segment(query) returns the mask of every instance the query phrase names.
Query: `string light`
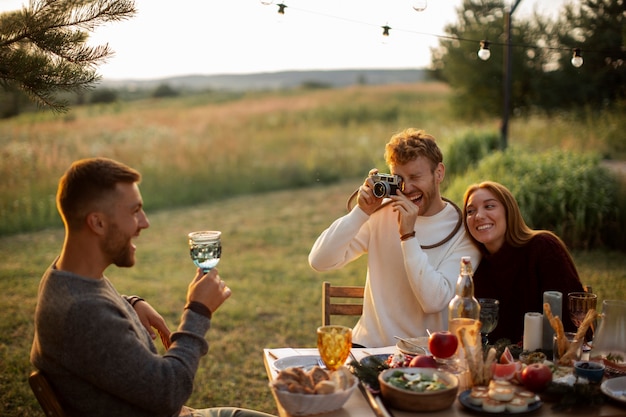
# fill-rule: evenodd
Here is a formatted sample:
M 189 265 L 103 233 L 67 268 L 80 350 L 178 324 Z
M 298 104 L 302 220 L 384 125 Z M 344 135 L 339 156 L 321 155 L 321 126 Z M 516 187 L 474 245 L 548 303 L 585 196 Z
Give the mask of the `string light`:
M 477 42 L 477 40 L 458 37 L 419 32 L 413 30 L 401 29 L 394 30 L 422 35 L 433 36 L 440 39 L 446 39 L 455 41 L 472 42 Z M 486 40 L 481 40 L 478 55 L 481 60 L 489 60 L 491 53 L 489 47 L 491 45 L 503 45 L 505 44 L 494 42 L 490 42 Z M 580 48 L 574 48 L 571 63 L 574 67 L 578 68 L 583 65 L 583 60 Z M 556 47 L 539 47 L 535 45 L 511 44 L 511 47 L 520 47 L 539 49 L 547 49 L 564 51 L 565 50 L 571 50 L 570 48 Z M 422 11 L 426 8 L 427 0 L 412 0 L 412 8 L 417 11 Z M 383 44 L 389 41 L 391 27 L 388 24 L 382 26 L 383 32 Z M 278 3 L 278 12 L 282 17 L 285 13 L 285 9 L 289 6 L 283 3 Z M 326 15 L 326 17 L 333 17 L 338 19 L 347 20 L 356 23 L 372 25 L 367 23 L 339 17 Z M 259 0 L 263 5 L 270 5 L 274 3 L 274 0 Z M 618 66 L 622 65 L 622 60 L 617 60 L 613 63 L 611 58 L 606 58 L 610 60 L 613 66 Z M 298 10 L 316 14 L 320 14 L 315 12 L 306 10 L 298 9 Z
M 416 11 L 420 12 L 424 11 L 427 7 L 427 0 L 413 0 L 412 8 Z
M 578 68 L 582 66 L 583 64 L 583 59 L 581 53 L 581 49 L 576 47 L 573 51 L 573 56 L 571 60 L 571 64 L 575 67 Z
M 485 61 L 489 59 L 491 54 L 489 47 L 490 42 L 486 40 L 482 40 L 480 43 L 480 48 L 478 52 L 478 56 L 481 60 Z

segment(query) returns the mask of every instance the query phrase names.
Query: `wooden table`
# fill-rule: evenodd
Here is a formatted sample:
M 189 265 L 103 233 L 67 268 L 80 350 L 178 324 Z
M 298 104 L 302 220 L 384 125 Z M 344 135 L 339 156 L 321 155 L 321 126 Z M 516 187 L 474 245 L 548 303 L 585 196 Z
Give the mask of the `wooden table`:
M 543 406 L 537 410 L 527 414 L 522 414 L 523 416 L 528 415 L 535 417 L 562 416 L 569 416 L 573 415 L 588 416 L 626 417 L 626 406 L 608 399 L 606 403 L 600 407 L 571 410 L 562 412 L 552 410 L 552 403 L 544 402 Z M 368 401 L 362 392 L 357 388 L 341 410 L 330 413 L 325 413 L 323 417 L 376 417 L 376 413 L 372 409 Z M 420 413 L 414 413 L 385 408 L 377 397 L 384 417 L 413 417 L 423 415 L 442 417 L 464 417 L 490 414 L 488 413 L 479 413 L 467 409 L 457 400 L 450 408 L 438 412 Z M 283 348 L 281 349 L 264 349 L 264 363 L 269 380 L 271 381 L 277 376 L 277 372 L 273 365 L 276 360 L 285 357 L 300 355 L 319 355 L 316 348 Z M 352 353 L 357 360 L 372 354 L 395 352 L 395 346 L 383 348 L 352 349 Z M 277 404 L 280 417 L 290 417 L 281 406 Z

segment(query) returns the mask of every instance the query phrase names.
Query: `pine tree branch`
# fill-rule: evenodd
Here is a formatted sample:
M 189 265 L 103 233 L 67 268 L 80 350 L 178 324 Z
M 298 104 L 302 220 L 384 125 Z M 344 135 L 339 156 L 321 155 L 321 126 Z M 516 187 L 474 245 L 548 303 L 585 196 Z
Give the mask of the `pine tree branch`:
M 67 109 L 66 104 L 55 100 L 55 91 L 79 91 L 90 88 L 101 78 L 95 73 L 95 67 L 113 54 L 108 45 L 92 47 L 85 44 L 88 38 L 88 32 L 105 23 L 123 20 L 133 16 L 136 12 L 133 0 L 31 0 L 28 8 L 0 15 L 0 85 L 6 86 L 14 85 L 26 92 L 33 100 L 56 111 L 63 111 Z

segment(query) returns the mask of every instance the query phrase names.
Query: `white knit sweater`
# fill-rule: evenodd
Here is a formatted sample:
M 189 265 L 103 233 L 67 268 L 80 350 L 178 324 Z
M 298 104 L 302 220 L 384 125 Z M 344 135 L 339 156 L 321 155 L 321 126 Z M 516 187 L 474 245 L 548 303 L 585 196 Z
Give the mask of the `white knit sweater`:
M 340 268 L 363 254 L 368 253 L 368 268 L 365 286 L 363 315 L 353 329 L 353 342 L 369 347 L 381 347 L 395 344 L 394 335 L 402 337 L 417 337 L 426 335 L 426 330 L 434 331 L 447 329 L 447 305 L 454 295 L 461 256 L 471 256 L 474 268 L 478 266 L 480 253 L 467 237 L 463 227 L 446 243 L 436 248 L 424 250 L 419 245 L 431 245 L 441 241 L 452 232 L 459 220 L 459 214 L 451 204 L 446 203 L 445 209 L 432 216 L 418 216 L 415 227 L 416 238 L 401 242 L 398 230 L 397 215 L 389 205 L 369 216 L 357 206 L 348 214 L 338 219 L 318 237 L 309 254 L 309 263 L 316 271 L 327 271 Z

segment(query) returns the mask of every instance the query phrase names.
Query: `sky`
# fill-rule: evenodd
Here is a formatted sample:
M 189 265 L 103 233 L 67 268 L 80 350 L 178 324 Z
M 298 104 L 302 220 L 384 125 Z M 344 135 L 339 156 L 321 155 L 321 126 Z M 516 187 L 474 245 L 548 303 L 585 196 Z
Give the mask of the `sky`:
M 286 6 L 284 16 L 278 13 L 280 0 L 267 5 L 258 0 L 134 0 L 138 14 L 130 19 L 101 26 L 90 37 L 89 44 L 94 46 L 108 44 L 115 53 L 107 62 L 98 66 L 98 73 L 106 79 L 156 79 L 180 75 L 238 74 L 292 70 L 367 69 L 411 69 L 428 67 L 431 55 L 430 49 L 437 46 L 447 24 L 455 23 L 461 0 L 281 0 Z M 529 16 L 534 10 L 545 15 L 554 15 L 566 0 L 522 0 L 512 16 Z M 29 0 L 0 0 L 0 12 L 22 8 Z M 391 27 L 388 38 L 382 36 L 384 25 Z M 426 8 L 417 12 L 412 6 L 423 6 L 425 2 Z M 515 0 L 504 0 L 509 6 Z

